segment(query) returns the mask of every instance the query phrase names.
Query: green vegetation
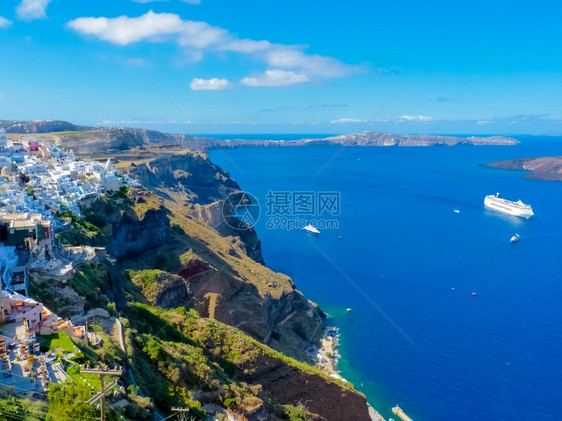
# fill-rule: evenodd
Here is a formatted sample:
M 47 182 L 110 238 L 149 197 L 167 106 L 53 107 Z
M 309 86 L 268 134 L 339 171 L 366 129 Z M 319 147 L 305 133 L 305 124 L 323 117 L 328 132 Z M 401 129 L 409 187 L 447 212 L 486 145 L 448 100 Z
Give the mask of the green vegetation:
M 73 278 L 68 281 L 68 284 L 80 295 L 86 298 L 85 310 L 95 307 L 107 307 L 109 300 L 102 290 L 106 289 L 108 284 L 108 273 L 104 266 L 100 264 L 82 265 Z
M 153 408 L 152 402 L 149 398 L 139 396 L 139 387 L 131 385 L 127 388 L 127 392 L 129 399 L 134 403 L 128 406 L 125 410 L 124 415 L 128 418 L 135 420 L 147 420 L 152 419 L 151 412 Z
M 86 386 L 74 384 L 71 380 L 66 382 L 57 384 L 51 384 L 48 391 L 49 409 L 46 419 L 48 421 L 74 421 L 78 419 L 99 419 L 99 410 L 92 405 L 85 404 L 85 401 L 91 397 L 91 390 Z M 116 421 L 118 418 L 114 412 L 106 410 L 106 420 Z
M 289 421 L 307 421 L 311 419 L 308 412 L 304 406 L 301 404 L 297 406 L 288 405 L 284 405 L 284 415 L 286 415 Z
M 75 217 L 68 209 L 58 213 L 59 218 L 63 220 L 72 220 L 72 226 L 70 230 L 57 235 L 62 244 L 74 246 L 81 245 L 103 246 L 107 241 L 107 236 L 99 227 L 86 219 Z
M 147 389 L 158 406 L 185 405 L 198 409 L 200 404 L 192 399 L 189 390 L 206 390 L 209 396 L 216 396 L 213 401 L 226 407 L 248 410 L 267 403 L 263 401 L 263 390 L 261 385 L 248 385 L 245 379 L 251 379 L 254 375 L 260 378 L 263 367 L 273 367 L 285 364 L 302 372 L 317 375 L 329 381 L 334 381 L 323 371 L 288 357 L 267 347 L 236 329 L 213 320 L 199 318 L 195 311 L 182 308 L 168 310 L 137 303 L 129 303 L 127 314 L 129 340 L 134 348 L 128 356 L 135 373 L 143 373 L 140 383 L 142 387 Z M 299 407 L 287 408 L 289 419 L 306 420 L 309 418 L 298 418 L 299 414 L 308 414 Z M 350 385 L 344 382 L 338 382 L 342 388 L 351 390 Z M 146 379 L 145 373 L 151 373 Z
M 93 391 L 99 391 L 101 388 L 101 384 L 98 376 L 88 373 L 82 374 L 78 365 L 70 364 L 66 370 L 66 374 L 71 378 L 75 385 L 80 386 L 84 386 L 85 388 L 89 388 Z M 108 378 L 108 382 L 113 381 Z
M 75 216 L 72 216 L 72 221 L 75 227 L 76 226 L 80 227 L 86 232 L 90 232 L 95 234 L 93 235 L 99 236 L 103 235 L 99 227 L 85 219 L 82 219 Z
M 24 399 L 18 399 L 4 394 L 0 394 L 0 419 L 8 421 L 41 421 L 45 420 L 45 415 L 48 409 L 47 405 L 41 402 Z
M 140 271 L 129 270 L 128 274 L 134 285 L 139 289 L 142 294 L 142 297 L 134 291 L 131 290 L 131 294 L 141 301 L 145 298 L 151 303 L 155 304 L 158 296 L 162 291 L 168 281 L 172 281 L 174 278 L 178 278 L 177 275 L 173 275 L 167 272 L 157 269 L 152 269 L 148 270 L 138 270 Z
M 117 199 L 121 198 L 123 199 L 127 199 L 129 194 L 129 188 L 126 186 L 121 186 L 119 190 L 113 193 L 112 197 Z
M 51 335 L 46 335 L 38 336 L 38 340 L 43 351 L 47 351 L 48 350 L 55 353 L 59 355 L 59 356 L 65 354 L 79 351 L 68 335 L 64 332 L 58 332 Z
M 50 309 L 62 317 L 69 317 L 74 315 L 77 311 L 82 312 L 82 307 L 86 310 L 95 307 L 102 307 L 113 313 L 115 308 L 113 304 L 105 294 L 109 288 L 109 277 L 105 266 L 98 264 L 88 264 L 79 267 L 72 278 L 68 280 L 64 280 L 50 279 L 42 281 L 31 279 L 29 286 L 30 295 L 42 302 Z
M 119 339 L 112 337 L 103 331 L 101 327 L 95 327 L 98 325 L 94 325 L 92 330 L 94 330 L 96 334 L 102 338 L 102 345 L 94 348 L 90 347 L 83 348 L 88 360 L 94 363 L 102 362 L 104 364 L 109 366 L 122 365 L 123 353 L 119 345 Z
M 161 205 L 159 199 L 153 195 L 143 195 L 142 197 L 138 197 L 132 205 L 131 207 L 137 216 L 139 220 L 143 219 L 147 212 L 160 209 Z
M 53 386 L 49 394 L 49 419 L 60 421 L 87 417 L 92 408 L 79 402 L 100 387 L 98 378 L 80 373 L 79 363 L 128 366 L 143 393 L 151 398 L 143 398 L 135 386 L 128 385 L 126 398 L 132 403 L 122 411 L 124 417 L 141 420 L 149 419 L 155 406 L 166 415 L 172 406 L 191 407 L 190 416 L 203 420 L 207 419 L 201 405 L 210 403 L 242 413 L 263 406 L 278 419 L 305 421 L 311 419 L 307 411 L 290 394 L 286 396 L 272 385 L 277 375 L 281 378 L 291 377 L 292 382 L 317 382 L 320 389 L 326 384 L 338 384 L 343 395 L 352 390 L 349 384 L 331 378 L 321 370 L 291 358 L 266 346 L 239 330 L 214 320 L 202 318 L 193 308 L 162 309 L 154 304 L 177 282 L 186 282 L 178 273 L 183 270 L 182 277 L 217 270 L 235 289 L 239 285 L 247 285 L 235 299 L 237 308 L 231 307 L 227 310 L 241 311 L 238 320 L 254 317 L 254 312 L 266 298 L 275 300 L 294 293 L 290 279 L 284 275 L 274 273 L 248 258 L 239 239 L 235 237 L 222 237 L 210 228 L 174 211 L 162 211 L 160 200 L 150 193 L 122 190 L 111 197 L 103 197 L 83 212 L 85 218 L 79 219 L 64 210 L 59 217 L 73 221 L 71 230 L 60 235 L 67 245 L 105 245 L 111 253 L 114 237 L 131 248 L 138 246 L 137 238 L 161 221 L 165 221 L 153 232 L 165 234 L 159 244 L 144 251 L 123 254 L 114 266 L 93 264 L 81 266 L 70 280 L 45 280 L 31 283 L 31 293 L 58 313 L 58 307 L 71 308 L 70 314 L 96 307 L 106 308 L 121 319 L 125 332 L 126 357 L 119 346 L 118 339 L 94 326 L 90 328 L 103 339 L 101 345 L 91 346 L 74 345 L 66 334 L 51 335 L 40 339 L 43 348 L 56 351 L 59 355 L 79 350 L 79 361 L 64 362 L 71 382 Z M 285 337 L 293 337 L 291 345 L 309 342 L 311 328 L 306 317 L 299 318 L 297 313 L 311 308 L 306 300 L 295 294 L 293 304 L 296 316 L 283 327 L 279 327 L 270 337 L 277 343 Z M 109 300 L 109 271 L 117 284 L 120 270 L 126 300 L 117 307 Z M 254 337 L 263 338 L 269 331 L 257 322 L 255 330 L 247 329 Z M 196 277 L 188 280 L 195 285 Z
M 128 273 L 131 279 L 135 279 L 144 286 L 148 287 L 154 284 L 158 275 L 163 271 L 155 269 L 156 270 L 138 270 L 140 271 L 129 270 Z
M 80 137 L 91 133 L 95 133 L 95 130 L 83 130 L 79 131 L 73 131 L 57 132 L 53 132 L 52 134 L 63 137 Z
M 176 224 L 172 224 L 171 227 L 172 230 L 177 234 L 182 235 L 180 236 L 185 236 L 186 234 L 182 227 Z

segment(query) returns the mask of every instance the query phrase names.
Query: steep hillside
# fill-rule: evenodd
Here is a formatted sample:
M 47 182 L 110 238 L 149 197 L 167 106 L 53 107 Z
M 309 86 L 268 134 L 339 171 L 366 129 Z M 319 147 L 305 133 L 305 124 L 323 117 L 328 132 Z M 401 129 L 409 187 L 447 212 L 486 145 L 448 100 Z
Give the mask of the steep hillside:
M 155 394 L 158 388 L 168 387 L 186 403 L 198 408 L 213 404 L 225 406 L 240 419 L 286 419 L 287 406 L 296 407 L 306 402 L 307 419 L 345 421 L 361 421 L 370 419 L 364 396 L 353 389 L 350 384 L 334 379 L 317 369 L 287 357 L 242 334 L 236 329 L 212 320 L 199 318 L 195 312 L 181 309 L 167 311 L 133 303 L 128 310 L 129 321 L 128 338 L 134 351 L 129 356 L 143 385 Z M 152 378 L 141 375 L 141 367 L 152 367 L 156 377 Z M 187 396 L 186 390 L 192 390 Z
M 237 237 L 224 237 L 206 224 L 165 207 L 162 200 L 146 190 L 131 189 L 126 198 L 118 197 L 101 199 L 85 212 L 85 223 L 75 225 L 72 230 L 60 236 L 62 242 L 71 243 L 76 241 L 105 246 L 121 267 L 132 270 L 157 269 L 169 275 L 156 277 L 163 291 L 143 292 L 150 304 L 171 308 L 187 305 L 194 308 L 205 317 L 210 317 L 239 328 L 258 340 L 301 360 L 307 359 L 306 348 L 317 340 L 324 330 L 323 313 L 296 289 L 291 279 L 285 275 L 274 272 L 246 255 L 246 245 Z M 80 235 L 86 224 L 91 228 L 94 236 Z M 186 282 L 184 288 L 177 281 L 179 276 Z M 163 283 L 175 282 L 175 289 Z
M 64 285 L 81 299 L 85 309 L 95 306 L 104 308 L 113 313 L 119 311 L 126 330 L 127 358 L 133 374 L 144 393 L 152 397 L 157 408 L 165 413 L 175 404 L 193 407 L 192 413 L 201 419 L 218 408 L 229 413 L 238 420 L 268 419 L 273 420 L 291 419 L 288 414 L 301 413 L 308 420 L 370 420 L 366 399 L 349 384 L 336 379 L 306 363 L 309 359 L 305 351 L 310 345 L 316 344 L 324 328 L 322 312 L 302 295 L 287 276 L 272 271 L 248 257 L 243 243 L 237 237 L 224 237 L 204 223 L 166 208 L 160 198 L 145 190 L 131 189 L 125 196 L 121 193 L 98 201 L 85 214 L 85 220 L 74 221 L 72 229 L 59 237 L 65 242 L 84 241 L 104 246 L 117 257 L 117 262 L 83 269 Z M 83 351 L 95 362 L 101 359 L 114 364 L 121 358 L 116 350 L 100 353 Z M 34 286 L 34 294 L 48 298 L 54 295 L 50 288 L 59 288 L 56 283 L 48 282 Z M 120 304 L 112 296 L 117 284 L 124 292 L 125 298 Z M 51 298 L 54 311 L 68 303 Z M 121 273 L 118 279 L 110 274 L 112 270 Z
M 126 396 L 135 403 L 130 411 L 143 415 L 133 419 L 144 419 L 152 409 L 151 400 L 160 411 L 168 415 L 171 405 L 190 406 L 196 419 L 206 419 L 206 414 L 217 414 L 218 419 L 224 419 L 226 411 L 237 420 L 371 420 L 365 398 L 348 384 L 333 378 L 313 366 L 314 349 L 325 329 L 325 314 L 298 291 L 289 276 L 271 271 L 263 264 L 260 243 L 254 230 L 235 230 L 224 222 L 222 206 L 228 195 L 240 190 L 230 175 L 210 162 L 205 153 L 191 151 L 172 143 L 153 144 L 150 134 L 124 132 L 116 139 L 110 130 L 48 134 L 40 137 L 68 146 L 67 140 L 74 137 L 72 148 L 98 160 L 112 159 L 117 167 L 140 181 L 144 187 L 123 189 L 110 197 L 103 197 L 82 210 L 83 219 L 73 217 L 71 230 L 57 235 L 63 244 L 103 246 L 108 253 L 98 263 L 82 267 L 69 281 L 35 280 L 31 289 L 35 297 L 46 302 L 52 309 L 69 316 L 98 306 L 121 318 L 126 332 L 125 351 L 129 367 L 146 398 L 132 390 Z M 116 338 L 107 337 L 102 349 L 81 349 L 89 363 L 122 364 L 124 355 Z M 80 392 L 69 390 L 72 397 Z

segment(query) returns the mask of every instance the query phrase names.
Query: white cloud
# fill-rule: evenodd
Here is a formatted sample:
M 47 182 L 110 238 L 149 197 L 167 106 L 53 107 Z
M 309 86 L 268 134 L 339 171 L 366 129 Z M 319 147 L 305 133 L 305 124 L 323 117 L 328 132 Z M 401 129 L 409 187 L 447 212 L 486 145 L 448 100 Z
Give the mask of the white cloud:
M 407 121 L 426 122 L 434 120 L 433 119 L 433 118 L 429 116 L 419 115 L 403 115 L 400 119 L 400 120 Z
M 225 49 L 231 51 L 248 54 L 257 53 L 269 50 L 273 47 L 273 44 L 266 40 L 256 41 L 249 39 L 241 39 L 243 40 L 234 39 L 229 42 L 225 45 Z
M 22 0 L 20 4 L 16 8 L 16 13 L 18 17 L 23 20 L 30 21 L 36 19 L 42 19 L 46 18 L 46 11 L 48 4 L 53 0 Z
M 192 90 L 223 90 L 230 89 L 233 85 L 226 79 L 222 79 L 214 78 L 208 79 L 194 78 L 191 83 L 190 86 Z
M 126 16 L 122 16 L 115 18 L 107 18 L 103 17 L 99 18 L 87 17 L 79 18 L 69 22 L 68 26 L 72 29 L 80 33 L 87 35 L 92 35 L 105 41 L 124 46 L 136 42 L 144 40 L 157 41 L 162 41 L 167 36 L 181 32 L 183 28 L 183 22 L 178 15 L 166 13 L 156 14 L 151 11 L 142 16 L 137 18 L 130 18 Z
M 288 69 L 289 68 L 299 68 L 307 74 L 312 76 L 333 77 L 340 77 L 352 72 L 351 66 L 342 63 L 335 58 L 316 55 L 305 55 L 302 51 L 296 50 L 294 46 L 275 46 L 266 54 L 266 62 L 273 67 Z M 358 72 L 359 67 L 352 70 Z
M 220 46 L 228 36 L 228 31 L 218 27 L 212 26 L 205 22 L 191 21 L 183 21 L 183 25 L 179 34 L 179 44 L 184 47 L 191 47 L 202 50 L 212 48 L 227 50 Z
M 339 119 L 330 121 L 330 124 L 337 124 L 356 123 L 362 123 L 366 121 L 364 120 L 352 118 L 341 118 Z
M 0 17 L 0 28 L 6 28 L 12 25 L 12 22 L 9 20 L 1 16 Z
M 267 70 L 263 73 L 252 77 L 244 77 L 240 82 L 241 84 L 254 87 L 284 87 L 307 82 L 310 80 L 308 76 L 304 74 L 297 73 L 293 71 L 288 71 L 277 69 Z
M 520 115 L 516 115 L 504 117 L 496 117 L 488 119 L 477 120 L 476 123 L 478 125 L 483 126 L 495 124 L 507 124 L 511 125 L 522 124 L 532 124 L 544 122 L 554 122 L 562 120 L 562 118 L 554 116 L 547 114 L 524 114 Z
M 111 43 L 123 46 L 142 41 L 155 42 L 173 41 L 184 50 L 184 54 L 191 62 L 202 59 L 206 51 L 222 52 L 229 52 L 250 55 L 275 70 L 268 70 L 263 74 L 244 78 L 242 83 L 251 86 L 287 86 L 308 81 L 314 78 L 326 78 L 341 77 L 363 70 L 358 66 L 347 65 L 332 57 L 306 54 L 303 50 L 307 47 L 300 45 L 289 45 L 272 43 L 266 40 L 241 39 L 223 28 L 200 21 L 182 20 L 178 14 L 148 12 L 140 17 L 121 16 L 114 18 L 98 17 L 83 17 L 68 22 L 68 27 L 83 35 L 89 35 Z

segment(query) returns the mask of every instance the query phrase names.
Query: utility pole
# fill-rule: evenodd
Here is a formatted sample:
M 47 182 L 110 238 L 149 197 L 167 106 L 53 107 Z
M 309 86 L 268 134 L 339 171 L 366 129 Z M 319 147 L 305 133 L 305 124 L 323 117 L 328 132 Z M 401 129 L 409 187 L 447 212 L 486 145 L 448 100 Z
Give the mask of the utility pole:
M 117 379 L 106 387 L 104 387 L 104 377 L 108 375 L 115 376 L 121 376 L 123 372 L 122 367 L 117 366 L 113 369 L 106 368 L 99 366 L 92 368 L 86 365 L 87 366 L 81 366 L 81 372 L 87 374 L 95 374 L 99 376 L 101 386 L 100 391 L 87 401 L 85 403 L 92 404 L 100 400 L 101 421 L 105 421 L 105 398 L 108 393 L 117 385 Z
M 171 410 L 175 414 L 179 414 L 178 417 L 178 419 L 187 421 L 187 416 L 188 414 L 191 410 L 191 408 L 177 407 L 172 407 Z M 193 418 L 189 418 L 192 420 L 193 420 Z

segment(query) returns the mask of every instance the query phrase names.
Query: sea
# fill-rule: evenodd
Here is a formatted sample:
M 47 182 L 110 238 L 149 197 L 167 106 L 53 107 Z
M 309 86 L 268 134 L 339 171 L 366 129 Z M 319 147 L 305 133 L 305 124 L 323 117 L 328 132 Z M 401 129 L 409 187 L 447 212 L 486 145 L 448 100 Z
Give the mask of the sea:
M 326 146 L 284 147 L 245 147 L 210 152 L 211 160 L 231 173 L 243 190 L 254 195 L 261 208 L 255 227 L 262 242 L 263 255 L 268 268 L 288 274 L 306 297 L 319 304 L 339 328 L 340 355 L 338 369 L 386 419 L 394 418 L 391 409 L 398 404 L 414 421 L 562 420 L 562 182 L 548 182 L 522 178 L 523 172 L 488 168 L 480 164 L 514 158 L 562 155 L 562 137 L 514 136 L 522 142 L 515 146 L 356 147 Z M 498 192 L 507 199 L 521 200 L 532 205 L 535 216 L 527 220 L 503 214 L 483 207 L 484 196 Z M 323 215 L 301 215 L 305 201 L 289 209 L 272 205 L 273 199 L 296 200 L 304 192 L 319 205 L 321 193 L 338 194 L 336 207 L 324 206 Z M 288 226 L 309 220 L 324 224 L 318 237 Z M 312 135 L 256 135 L 252 138 L 295 139 Z M 517 232 L 521 236 L 518 244 L 508 241 Z

